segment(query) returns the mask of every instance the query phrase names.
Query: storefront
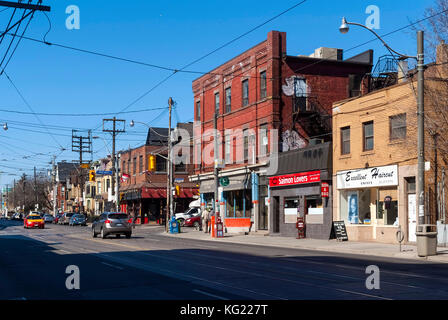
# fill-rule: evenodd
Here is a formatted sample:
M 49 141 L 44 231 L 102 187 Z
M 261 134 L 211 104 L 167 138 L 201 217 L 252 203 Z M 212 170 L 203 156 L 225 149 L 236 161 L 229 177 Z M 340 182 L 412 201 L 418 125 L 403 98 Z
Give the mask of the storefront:
M 355 241 L 377 241 L 385 243 L 396 243 L 396 233 L 400 225 L 406 235 L 413 226 L 407 224 L 409 211 L 409 219 L 415 210 L 415 177 L 409 176 L 403 171 L 410 171 L 395 165 L 384 166 L 336 172 L 336 194 L 337 200 L 335 204 L 334 220 L 345 222 L 349 239 Z M 412 241 L 412 237 L 407 240 Z
M 260 230 L 258 221 L 259 207 L 259 177 L 258 173 L 251 171 L 246 167 L 237 171 L 226 171 L 220 172 L 219 176 L 218 197 L 220 208 L 221 217 L 223 221 L 226 233 L 235 233 L 250 232 Z M 214 180 L 202 180 L 200 185 L 201 201 L 201 208 L 213 208 L 215 203 L 214 198 L 215 187 Z
M 270 196 L 269 210 L 270 214 L 269 223 L 269 234 L 274 234 L 297 237 L 296 223 L 298 218 L 304 218 L 306 228 L 305 233 L 306 238 L 329 239 L 331 233 L 332 219 L 332 196 L 330 191 L 332 183 L 331 162 L 331 143 L 327 143 L 319 145 L 283 153 L 279 155 L 277 174 L 269 177 L 269 192 Z

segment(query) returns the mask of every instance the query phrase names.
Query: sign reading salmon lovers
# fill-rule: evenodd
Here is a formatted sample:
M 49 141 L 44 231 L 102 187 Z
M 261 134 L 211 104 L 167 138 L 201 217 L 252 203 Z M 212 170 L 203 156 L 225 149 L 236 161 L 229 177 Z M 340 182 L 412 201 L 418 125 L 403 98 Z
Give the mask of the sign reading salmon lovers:
M 296 185 L 311 183 L 320 182 L 320 171 L 313 171 L 311 172 L 307 172 L 278 176 L 269 178 L 269 187 L 278 187 Z

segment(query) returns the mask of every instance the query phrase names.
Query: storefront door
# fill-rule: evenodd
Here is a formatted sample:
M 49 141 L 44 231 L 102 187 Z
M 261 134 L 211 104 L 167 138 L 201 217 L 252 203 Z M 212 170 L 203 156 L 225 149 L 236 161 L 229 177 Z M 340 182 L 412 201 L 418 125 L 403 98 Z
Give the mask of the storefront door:
M 408 241 L 411 242 L 416 242 L 416 233 L 415 235 L 416 229 L 416 194 L 408 194 Z

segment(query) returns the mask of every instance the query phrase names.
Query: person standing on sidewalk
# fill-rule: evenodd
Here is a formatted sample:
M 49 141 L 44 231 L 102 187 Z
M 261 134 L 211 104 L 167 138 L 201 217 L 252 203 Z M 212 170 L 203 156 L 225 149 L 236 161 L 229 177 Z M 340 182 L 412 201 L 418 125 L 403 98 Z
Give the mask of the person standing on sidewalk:
M 207 208 L 205 208 L 202 213 L 202 226 L 204 230 L 205 233 L 208 233 L 209 229 L 209 222 L 210 216 L 209 209 Z

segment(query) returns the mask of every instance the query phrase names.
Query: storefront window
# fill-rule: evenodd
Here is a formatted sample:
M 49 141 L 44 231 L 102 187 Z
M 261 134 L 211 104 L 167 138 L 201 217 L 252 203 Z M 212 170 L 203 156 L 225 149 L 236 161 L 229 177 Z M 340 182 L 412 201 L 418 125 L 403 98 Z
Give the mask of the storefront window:
M 306 205 L 307 211 L 306 209 L 306 214 L 323 214 L 323 204 L 321 196 L 317 195 L 313 195 L 315 196 L 307 196 L 305 197 Z
M 378 193 L 379 197 L 377 203 L 377 216 L 378 224 L 383 225 L 387 225 L 398 226 L 398 209 L 397 192 L 396 188 L 391 190 L 379 190 Z
M 300 208 L 300 200 L 297 198 L 285 198 L 284 209 L 285 224 L 286 223 L 296 223 L 297 221 L 297 217 L 299 216 Z
M 340 204 L 340 208 L 341 220 L 343 220 L 349 224 L 370 224 L 371 222 L 370 208 L 371 202 L 371 190 L 369 189 L 362 190 L 346 191 L 341 192 Z
M 250 217 L 251 213 L 252 206 L 251 191 L 249 190 L 243 191 L 245 190 L 238 190 L 232 191 L 224 192 L 224 196 L 226 204 L 226 217 L 233 217 L 237 218 L 246 217 Z

